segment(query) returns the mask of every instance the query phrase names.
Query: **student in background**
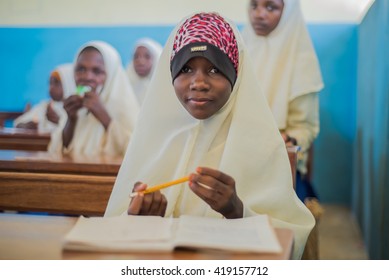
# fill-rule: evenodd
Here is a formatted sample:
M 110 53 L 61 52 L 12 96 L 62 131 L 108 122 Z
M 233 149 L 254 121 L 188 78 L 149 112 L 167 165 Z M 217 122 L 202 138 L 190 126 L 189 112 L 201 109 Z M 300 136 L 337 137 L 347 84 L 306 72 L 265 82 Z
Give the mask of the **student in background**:
M 63 100 L 75 91 L 75 83 L 73 73 L 73 64 L 63 64 L 58 66 L 51 72 L 49 80 L 49 92 L 51 99 L 42 101 L 22 115 L 14 120 L 14 126 L 18 128 L 36 129 L 41 132 L 52 132 L 58 125 L 61 118 L 66 118 L 66 113 L 63 107 Z
M 142 104 L 146 90 L 159 58 L 162 51 L 162 46 L 157 42 L 149 38 L 142 38 L 135 43 L 134 51 L 132 61 L 128 64 L 127 69 L 127 74 L 129 78 L 131 84 L 140 104 Z
M 301 154 L 299 152 L 296 181 L 296 191 L 300 199 L 304 201 L 306 197 L 317 197 L 310 183 L 304 178 L 307 171 L 307 162 L 308 152 L 319 131 L 319 104 L 318 92 L 324 87 L 317 57 L 304 21 L 298 0 L 249 0 L 248 15 L 250 23 L 246 25 L 241 34 L 246 44 L 250 58 L 253 62 L 255 74 L 260 82 L 264 93 L 268 101 L 280 131 L 287 145 L 297 145 L 301 147 Z
M 126 76 L 118 52 L 109 44 L 99 41 L 91 41 L 82 46 L 76 55 L 74 73 L 75 81 L 77 86 L 89 86 L 89 91 L 83 94 L 73 94 L 64 101 L 64 107 L 68 116 L 67 121 L 62 124 L 53 135 L 49 147 L 49 151 L 89 155 L 124 155 L 128 143 L 134 127 L 139 108 L 138 103 Z
M 180 23 L 170 35 L 148 90 L 132 140 L 129 146 L 114 186 L 105 214 L 111 216 L 124 214 L 139 215 L 157 215 L 171 217 L 190 215 L 220 218 L 239 218 L 268 213 L 274 226 L 290 228 L 295 232 L 294 258 L 300 258 L 307 237 L 315 222 L 309 211 L 297 197 L 293 189 L 290 165 L 284 143 L 279 133 L 265 98 L 259 91 L 259 86 L 236 26 L 215 13 L 202 13 L 191 16 Z M 149 186 L 169 181 L 189 175 L 189 182 L 148 194 L 140 193 Z M 133 191 L 140 192 L 129 203 L 129 194 Z

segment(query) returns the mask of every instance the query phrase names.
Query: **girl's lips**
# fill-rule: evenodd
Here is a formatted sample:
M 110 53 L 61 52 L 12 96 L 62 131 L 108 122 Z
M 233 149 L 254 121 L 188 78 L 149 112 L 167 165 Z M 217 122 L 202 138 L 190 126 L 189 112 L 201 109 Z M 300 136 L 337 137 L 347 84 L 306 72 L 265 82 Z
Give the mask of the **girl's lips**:
M 254 24 L 253 26 L 255 30 L 266 30 L 268 28 L 267 24 L 261 23 L 256 23 L 258 24 Z
M 205 98 L 190 98 L 189 97 L 188 102 L 194 105 L 200 106 L 210 102 L 212 100 Z

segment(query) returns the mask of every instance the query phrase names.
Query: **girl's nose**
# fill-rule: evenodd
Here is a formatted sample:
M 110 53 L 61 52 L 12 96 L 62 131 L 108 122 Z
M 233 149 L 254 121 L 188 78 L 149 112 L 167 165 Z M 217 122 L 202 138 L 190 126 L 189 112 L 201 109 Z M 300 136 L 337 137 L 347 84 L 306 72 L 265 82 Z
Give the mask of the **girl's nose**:
M 192 77 L 190 88 L 192 90 L 204 90 L 209 89 L 209 83 L 208 83 L 206 74 L 202 71 L 195 71 Z
M 267 12 L 265 8 L 259 7 L 257 7 L 254 11 L 254 16 L 259 19 L 264 19 L 266 15 L 266 11 Z

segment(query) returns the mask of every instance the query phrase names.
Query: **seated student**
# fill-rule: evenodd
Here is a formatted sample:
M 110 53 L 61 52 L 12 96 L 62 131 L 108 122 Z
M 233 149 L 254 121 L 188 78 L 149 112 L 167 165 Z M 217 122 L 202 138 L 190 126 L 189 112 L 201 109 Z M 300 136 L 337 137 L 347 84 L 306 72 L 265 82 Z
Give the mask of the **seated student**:
M 37 129 L 40 131 L 53 131 L 59 123 L 61 118 L 66 118 L 66 113 L 63 107 L 63 100 L 67 98 L 72 93 L 75 91 L 75 85 L 73 73 L 73 64 L 64 64 L 58 66 L 51 72 L 49 82 L 49 92 L 51 99 L 47 100 L 41 102 L 19 117 L 15 119 L 13 125 L 18 128 Z
M 82 46 L 76 55 L 74 73 L 76 85 L 89 86 L 91 90 L 83 95 L 73 94 L 64 101 L 64 107 L 68 116 L 67 120 L 53 133 L 49 148 L 49 152 L 63 152 L 78 155 L 124 155 L 127 146 L 136 121 L 139 109 L 138 103 L 126 76 L 118 52 L 109 44 L 99 41 L 91 41 Z
M 293 189 L 292 177 L 287 152 L 264 96 L 258 93 L 260 87 L 253 73 L 251 65 L 238 30 L 234 24 L 215 13 L 199 13 L 188 18 L 179 24 L 169 37 L 146 96 L 132 140 L 129 145 L 106 209 L 105 217 L 125 214 L 170 216 L 190 215 L 223 218 L 239 218 L 262 214 L 268 214 L 274 226 L 293 229 L 295 235 L 294 258 L 300 258 L 307 238 L 315 222 L 310 212 L 297 197 Z M 148 194 L 140 193 L 149 186 L 169 181 L 190 175 L 189 183 L 178 185 Z M 140 192 L 129 203 L 129 194 L 133 191 Z
M 134 49 L 133 60 L 128 64 L 127 69 L 127 73 L 128 77 L 140 104 L 142 104 L 147 87 L 150 81 L 152 75 L 154 71 L 160 55 L 162 51 L 161 45 L 157 42 L 151 39 L 147 38 L 142 38 L 136 42 Z
M 300 199 L 304 202 L 306 197 L 317 197 L 310 183 L 304 179 L 307 169 L 308 152 L 319 131 L 319 100 L 318 93 L 323 87 L 323 83 L 317 57 L 304 21 L 298 0 L 250 0 L 248 10 L 249 22 L 242 31 L 242 36 L 246 44 L 250 58 L 253 62 L 255 73 L 261 84 L 277 123 L 279 129 L 287 145 L 292 144 L 301 146 L 301 153 L 299 153 L 296 178 L 296 191 Z

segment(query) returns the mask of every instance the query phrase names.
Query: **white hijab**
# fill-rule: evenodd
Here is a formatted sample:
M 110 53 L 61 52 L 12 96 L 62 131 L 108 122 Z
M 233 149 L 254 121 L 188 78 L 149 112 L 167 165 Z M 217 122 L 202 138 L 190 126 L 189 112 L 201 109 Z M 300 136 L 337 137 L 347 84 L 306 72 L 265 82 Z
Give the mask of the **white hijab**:
M 255 72 L 258 79 L 260 80 L 262 89 L 266 96 L 271 107 L 279 129 L 285 129 L 288 112 L 288 103 L 297 97 L 306 94 L 320 91 L 323 87 L 322 78 L 315 50 L 314 49 L 300 8 L 300 4 L 299 0 L 284 0 L 284 7 L 280 22 L 276 28 L 267 36 L 257 36 L 249 22 L 242 31 L 242 36 L 246 44 L 250 58 L 253 62 Z
M 127 66 L 127 74 L 136 96 L 137 96 L 139 104 L 143 104 L 144 96 L 146 91 L 157 64 L 162 51 L 162 46 L 157 42 L 149 38 L 142 38 L 137 41 L 133 49 L 134 53 L 138 47 L 143 47 L 147 48 L 151 55 L 152 59 L 152 67 L 148 75 L 144 77 L 140 77 L 136 72 L 134 68 L 133 61 L 130 62 Z
M 107 75 L 104 85 L 100 94 L 100 100 L 101 100 L 112 119 L 107 131 L 106 131 L 101 123 L 85 108 L 79 110 L 77 123 L 72 141 L 66 151 L 74 154 L 95 155 L 124 155 L 131 134 L 134 128 L 139 109 L 138 103 L 126 76 L 125 71 L 122 66 L 121 58 L 117 51 L 110 45 L 104 42 L 98 41 L 94 41 L 84 44 L 79 50 L 75 58 L 75 65 L 78 57 L 82 50 L 88 47 L 94 47 L 102 54 Z M 62 130 L 65 124 L 65 121 L 57 135 L 53 136 L 50 144 L 49 151 L 57 151 L 62 149 Z
M 61 80 L 63 91 L 63 99 L 65 99 L 74 93 L 76 88 L 74 77 L 74 65 L 71 63 L 67 63 L 65 64 L 60 65 L 54 69 L 58 72 Z
M 173 40 L 177 29 L 182 25 L 182 21 L 171 34 L 163 51 L 140 113 L 137 126 L 116 180 L 106 211 L 105 216 L 120 215 L 128 209 L 129 197 L 135 182 L 141 181 L 151 185 L 169 181 L 190 174 L 199 166 L 206 166 L 218 169 L 230 175 L 235 179 L 237 192 L 244 204 L 244 215 L 268 214 L 276 226 L 294 229 L 296 236 L 296 257 L 301 256 L 306 239 L 314 224 L 312 215 L 296 196 L 292 186 L 292 179 L 289 162 L 284 143 L 279 133 L 267 103 L 263 95 L 257 94 L 259 86 L 253 72 L 236 26 L 229 22 L 234 31 L 239 46 L 239 64 L 238 77 L 229 101 L 218 113 L 206 120 L 195 119 L 185 110 L 176 97 L 170 73 L 170 58 Z M 213 210 L 190 190 L 187 184 L 168 188 L 163 191 L 168 201 L 166 216 L 179 216 L 184 214 L 200 216 L 221 217 L 221 215 Z

